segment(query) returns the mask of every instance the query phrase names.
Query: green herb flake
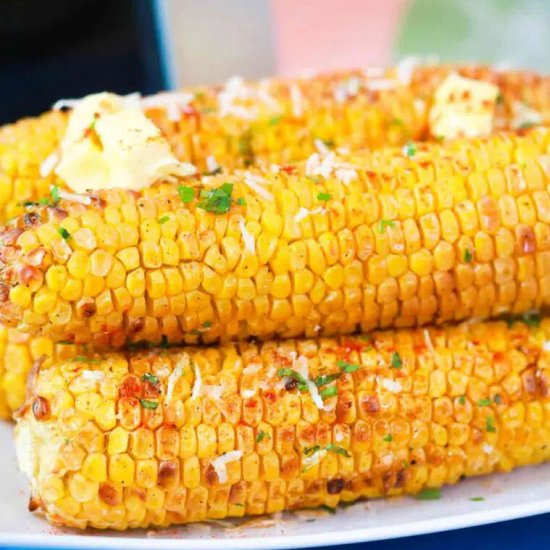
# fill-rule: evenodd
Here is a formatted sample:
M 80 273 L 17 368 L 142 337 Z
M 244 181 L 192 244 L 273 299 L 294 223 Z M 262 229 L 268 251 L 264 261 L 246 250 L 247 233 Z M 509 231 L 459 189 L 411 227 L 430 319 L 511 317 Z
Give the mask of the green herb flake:
M 410 158 L 414 156 L 415 155 L 417 151 L 416 146 L 413 142 L 409 142 L 404 146 L 402 150 L 404 155 Z
M 391 367 L 399 369 L 402 368 L 403 363 L 401 358 L 398 352 L 393 352 L 391 360 Z
M 321 450 L 321 448 L 319 445 L 315 445 L 313 446 L 304 448 L 303 453 L 307 456 L 309 456 Z
M 142 381 L 146 381 L 153 385 L 153 386 L 157 386 L 159 382 L 159 379 L 155 376 L 149 373 L 146 373 L 141 376 Z
M 260 430 L 257 435 L 256 438 L 256 442 L 259 443 L 265 438 L 267 434 L 262 430 Z
M 490 406 L 491 404 L 491 399 L 487 398 L 483 398 L 478 401 L 478 406 L 483 407 Z
M 464 251 L 464 253 L 463 258 L 465 263 L 469 263 L 471 262 L 473 258 L 473 254 L 471 250 L 468 248 L 467 247 Z
M 459 404 L 461 405 L 465 405 L 466 403 L 466 397 L 463 395 L 461 395 L 458 399 Z
M 340 377 L 342 373 L 334 373 L 330 374 L 322 375 L 316 377 L 313 382 L 319 387 L 326 385 L 336 380 Z
M 403 460 L 401 464 L 402 468 L 407 468 L 411 465 L 410 464 L 407 460 Z
M 392 434 L 388 434 L 390 433 L 386 434 L 385 434 L 382 439 L 386 442 L 390 443 L 391 442 L 393 441 L 393 437 Z
M 72 362 L 83 362 L 91 364 L 97 364 L 101 362 L 101 360 L 92 358 L 85 356 L 83 356 L 79 355 L 81 356 L 76 356 L 71 359 Z
M 246 204 L 245 198 L 241 197 L 237 199 L 236 203 L 240 206 L 245 206 Z
M 70 234 L 66 228 L 60 227 L 58 231 L 62 238 L 66 240 L 70 238 Z
M 329 386 L 319 392 L 322 399 L 324 400 L 337 395 L 338 391 L 337 387 L 335 386 Z
M 384 234 L 386 230 L 387 227 L 391 227 L 391 228 L 395 227 L 395 223 L 393 220 L 385 219 L 381 219 L 378 225 L 378 231 L 380 234 Z
M 441 490 L 438 488 L 425 488 L 414 496 L 419 500 L 439 500 L 441 497 Z
M 193 201 L 195 197 L 195 190 L 193 187 L 180 185 L 179 187 L 178 185 L 178 193 L 181 201 L 185 204 L 187 204 Z
M 502 398 L 500 394 L 496 394 L 493 399 L 494 403 L 498 405 L 500 405 L 502 402 Z
M 519 126 L 518 129 L 523 130 L 532 128 L 538 125 L 533 121 L 526 121 Z
M 404 124 L 402 119 L 398 118 L 393 118 L 390 123 L 391 126 L 401 126 Z
M 322 504 L 319 508 L 324 511 L 332 515 L 336 514 L 336 509 L 327 505 Z
M 317 194 L 317 199 L 321 201 L 329 201 L 332 197 L 332 195 L 328 193 L 323 192 L 321 192 Z
M 499 105 L 503 104 L 504 102 L 504 95 L 501 93 L 503 92 L 499 92 L 496 98 L 496 104 Z
M 233 184 L 226 182 L 219 187 L 214 189 L 202 190 L 200 194 L 201 201 L 197 204 L 198 208 L 217 214 L 225 214 L 230 210 L 233 201 L 232 196 L 233 188 Z
M 305 379 L 297 372 L 289 368 L 280 368 L 277 372 L 277 376 L 291 378 L 297 382 L 297 386 L 300 391 L 308 391 L 308 387 Z
M 50 195 L 51 193 L 51 199 L 54 204 L 60 201 L 59 189 L 58 186 L 55 185 L 51 187 Z
M 348 450 L 342 447 L 338 446 L 333 443 L 329 443 L 325 448 L 328 452 L 330 452 L 341 455 L 346 457 L 350 457 L 351 455 Z
M 269 126 L 273 126 L 277 125 L 281 122 L 283 118 L 282 115 L 278 115 L 273 117 L 268 120 L 268 124 Z
M 541 318 L 541 316 L 539 312 L 532 311 L 524 314 L 522 318 L 526 325 L 531 328 L 536 328 L 540 326 Z
M 169 216 L 161 216 L 163 217 L 159 218 L 158 223 L 162 225 L 169 221 Z
M 485 498 L 480 496 L 476 497 L 473 497 L 469 499 L 470 501 L 475 502 L 480 502 L 485 501 Z
M 358 370 L 359 369 L 359 365 L 350 363 L 343 360 L 338 360 L 337 365 L 343 372 L 348 373 L 352 373 Z
M 143 407 L 144 408 L 150 410 L 155 410 L 158 408 L 159 404 L 157 401 L 153 401 L 142 399 L 140 399 L 140 402 Z
M 490 416 L 486 418 L 486 431 L 491 433 L 495 433 L 496 432 L 496 428 L 495 421 L 494 417 Z
M 208 320 L 204 322 L 203 321 L 202 326 L 204 328 L 210 328 L 212 325 L 212 321 Z

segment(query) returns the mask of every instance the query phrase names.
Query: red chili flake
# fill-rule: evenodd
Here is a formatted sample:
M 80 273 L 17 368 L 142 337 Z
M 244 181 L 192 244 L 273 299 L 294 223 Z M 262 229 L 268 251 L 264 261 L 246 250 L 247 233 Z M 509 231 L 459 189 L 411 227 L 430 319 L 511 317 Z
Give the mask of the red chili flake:
M 288 165 L 280 167 L 280 171 L 281 171 L 289 175 L 293 174 L 296 172 L 297 168 L 295 165 Z
M 141 396 L 142 387 L 140 381 L 138 377 L 134 375 L 128 375 L 122 382 L 119 389 L 119 393 L 120 397 L 127 397 L 136 398 Z

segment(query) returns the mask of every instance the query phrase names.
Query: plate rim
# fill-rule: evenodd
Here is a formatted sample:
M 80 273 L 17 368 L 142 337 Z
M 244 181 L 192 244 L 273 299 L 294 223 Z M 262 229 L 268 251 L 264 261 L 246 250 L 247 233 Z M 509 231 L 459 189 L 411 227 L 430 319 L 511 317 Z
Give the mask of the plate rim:
M 304 548 L 319 547 L 394 539 L 491 524 L 538 515 L 550 512 L 550 497 L 528 503 L 520 503 L 491 510 L 473 511 L 438 519 L 417 520 L 402 524 L 398 529 L 395 525 L 359 528 L 341 532 L 333 531 L 309 534 L 244 537 L 218 538 L 156 538 L 144 536 L 139 538 L 122 537 L 110 537 L 103 535 L 85 534 L 43 536 L 36 534 L 13 534 L 0 532 L 0 545 L 16 546 L 20 548 L 34 548 L 81 549 L 92 550 L 96 549 L 135 550 L 166 550 L 185 545 L 196 550 L 273 550 L 289 548 Z

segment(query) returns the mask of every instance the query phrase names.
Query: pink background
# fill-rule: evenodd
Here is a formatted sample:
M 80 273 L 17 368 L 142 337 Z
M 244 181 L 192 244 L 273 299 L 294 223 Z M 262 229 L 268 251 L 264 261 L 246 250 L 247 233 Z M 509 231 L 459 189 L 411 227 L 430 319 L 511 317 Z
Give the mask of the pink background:
M 297 75 L 305 69 L 318 70 L 327 70 L 372 65 L 384 65 L 388 63 L 392 44 L 398 32 L 399 22 L 408 0 L 316 0 L 271 0 L 274 19 L 274 32 L 276 43 L 276 63 L 278 75 Z

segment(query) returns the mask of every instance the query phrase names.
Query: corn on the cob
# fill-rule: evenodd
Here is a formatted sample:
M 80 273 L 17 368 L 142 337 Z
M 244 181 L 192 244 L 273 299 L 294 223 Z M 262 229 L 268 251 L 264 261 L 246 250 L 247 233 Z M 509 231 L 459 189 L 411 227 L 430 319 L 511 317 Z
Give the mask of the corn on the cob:
M 550 130 L 539 128 L 524 136 L 503 133 L 484 140 L 457 140 L 446 145 L 416 144 L 402 150 L 381 150 L 343 159 L 313 156 L 304 164 L 273 173 L 268 171 L 187 180 L 184 184 L 158 184 L 140 194 L 118 190 L 100 191 L 90 205 L 63 199 L 52 206 L 34 207 L 3 230 L 0 252 L 0 320 L 12 327 L 62 340 L 116 347 L 128 341 L 209 342 L 234 338 L 332 335 L 389 326 L 408 326 L 525 311 L 548 304 L 550 297 L 550 155 Z M 201 186 L 200 198 L 192 185 Z
M 408 141 L 429 137 L 428 114 L 434 90 L 450 72 L 456 71 L 464 76 L 495 83 L 501 90 L 501 100 L 496 110 L 495 129 L 507 129 L 516 126 L 516 105 L 528 105 L 538 116 L 538 123 L 550 123 L 550 79 L 534 73 L 524 72 L 496 71 L 486 67 L 434 66 L 416 68 L 411 74 L 402 75 L 394 68 L 371 77 L 371 72 L 352 71 L 345 73 L 334 73 L 293 81 L 272 80 L 254 84 L 238 84 L 236 80 L 223 87 L 196 88 L 171 95 L 162 95 L 145 101 L 146 114 L 159 126 L 168 138 L 177 156 L 182 160 L 194 163 L 201 170 L 212 171 L 218 164 L 224 167 L 241 167 L 253 163 L 283 163 L 304 159 L 324 143 L 332 147 L 361 148 L 403 144 Z M 66 113 L 50 112 L 36 118 L 26 119 L 0 129 L 0 219 L 10 218 L 21 212 L 21 203 L 45 197 L 51 184 L 64 185 L 51 172 L 50 159 L 62 140 L 66 125 Z
M 92 356 L 87 363 L 59 362 L 35 372 L 16 432 L 19 459 L 32 484 L 31 509 L 40 508 L 54 524 L 76 527 L 116 528 L 159 526 L 233 516 L 252 515 L 352 501 L 356 499 L 416 493 L 424 488 L 454 483 L 463 478 L 538 463 L 550 458 L 550 355 L 546 345 L 550 336 L 550 320 L 543 320 L 541 326 L 531 328 L 523 322 L 469 323 L 451 327 L 381 332 L 365 337 L 226 345 L 218 348 L 174 350 Z

